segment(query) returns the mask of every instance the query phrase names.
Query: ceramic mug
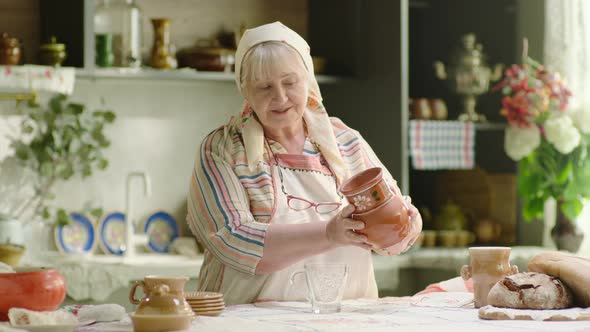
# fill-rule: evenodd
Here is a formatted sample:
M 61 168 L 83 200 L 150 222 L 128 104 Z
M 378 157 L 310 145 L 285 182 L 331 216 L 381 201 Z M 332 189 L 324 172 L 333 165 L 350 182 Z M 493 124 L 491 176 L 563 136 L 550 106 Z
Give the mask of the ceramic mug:
M 185 276 L 174 277 L 152 276 L 147 276 L 142 280 L 136 281 L 130 290 L 129 297 L 130 303 L 135 304 L 139 304 L 135 312 L 136 315 L 192 315 L 193 312 L 189 304 L 185 299 L 184 294 L 184 286 L 189 279 Z M 142 299 L 135 299 L 135 292 L 138 287 L 142 287 L 145 295 Z
M 312 313 L 329 313 L 340 312 L 341 308 L 341 302 L 349 272 L 349 266 L 346 264 L 332 263 L 309 263 L 304 265 L 304 270 L 293 272 L 290 277 L 290 283 L 292 286 L 295 284 L 294 279 L 298 274 L 304 274 L 308 290 L 308 298 L 312 304 Z
M 487 297 L 490 290 L 495 284 L 506 276 L 518 273 L 518 267 L 514 265 L 510 265 L 509 259 L 511 247 L 469 247 L 470 261 L 470 265 L 464 265 L 461 270 L 461 275 L 464 280 L 473 279 L 475 308 L 479 308 L 483 306 L 487 305 Z

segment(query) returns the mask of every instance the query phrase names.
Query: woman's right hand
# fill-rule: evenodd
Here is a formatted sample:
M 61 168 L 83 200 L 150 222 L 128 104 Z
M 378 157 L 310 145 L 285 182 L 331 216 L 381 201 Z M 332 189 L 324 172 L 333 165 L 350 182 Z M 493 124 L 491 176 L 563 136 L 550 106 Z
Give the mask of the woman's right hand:
M 354 245 L 368 250 L 372 249 L 372 245 L 367 242 L 367 237 L 362 234 L 356 233 L 355 230 L 360 230 L 365 227 L 365 223 L 363 221 L 359 221 L 349 218 L 355 209 L 353 205 L 348 205 L 329 221 L 326 227 L 326 235 L 329 241 L 335 246 Z

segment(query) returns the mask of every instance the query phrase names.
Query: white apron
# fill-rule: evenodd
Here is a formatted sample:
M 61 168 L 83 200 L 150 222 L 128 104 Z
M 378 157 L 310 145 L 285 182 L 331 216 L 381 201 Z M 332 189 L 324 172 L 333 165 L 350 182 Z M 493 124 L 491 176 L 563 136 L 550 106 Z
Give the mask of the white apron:
M 305 301 L 307 297 L 307 287 L 304 275 L 300 274 L 294 279 L 294 284 L 290 285 L 289 279 L 293 272 L 303 270 L 305 263 L 345 263 L 349 265 L 349 274 L 344 292 L 343 299 L 366 297 L 376 298 L 378 294 L 372 263 L 371 251 L 362 249 L 355 246 L 344 246 L 305 259 L 282 270 L 273 273 L 268 276 L 260 291 L 257 301 Z M 347 202 L 338 194 L 334 177 L 305 168 L 293 169 L 282 167 L 281 170 L 283 177 L 285 189 L 288 194 L 306 199 L 312 202 Z M 272 175 L 275 180 L 276 210 L 272 222 L 278 224 L 294 224 L 311 222 L 329 221 L 332 217 L 341 212 L 341 208 L 327 214 L 318 214 L 313 207 L 299 211 L 291 210 L 287 204 L 287 198 L 281 188 L 280 177 L 278 173 L 278 167 L 273 160 Z M 275 154 L 281 164 L 289 158 L 289 154 Z M 318 158 L 318 156 L 303 155 L 297 155 L 297 158 Z
M 284 269 L 267 275 L 251 275 L 236 270 L 228 266 L 223 266 L 221 283 L 216 291 L 224 294 L 225 303 L 229 305 L 265 301 L 307 301 L 307 286 L 303 275 L 299 274 L 295 279 L 295 283 L 292 287 L 288 281 L 292 273 L 303 269 L 305 263 L 314 262 L 345 263 L 349 265 L 349 274 L 342 299 L 359 298 L 363 297 L 372 298 L 379 296 L 374 275 L 371 252 L 354 246 L 344 246 L 307 258 Z M 333 175 L 329 175 L 303 167 L 298 169 L 290 169 L 281 167 L 285 188 L 288 194 L 300 197 L 313 202 L 338 202 L 347 203 L 338 194 Z M 272 159 L 271 166 L 276 203 L 276 209 L 271 221 L 273 223 L 288 224 L 327 221 L 341 211 L 341 209 L 325 214 L 316 214 L 314 207 L 300 211 L 291 210 L 287 204 L 287 199 L 281 188 L 281 181 L 276 163 Z M 276 154 L 278 160 L 285 160 L 292 156 L 300 160 L 307 158 L 320 158 L 320 156 Z

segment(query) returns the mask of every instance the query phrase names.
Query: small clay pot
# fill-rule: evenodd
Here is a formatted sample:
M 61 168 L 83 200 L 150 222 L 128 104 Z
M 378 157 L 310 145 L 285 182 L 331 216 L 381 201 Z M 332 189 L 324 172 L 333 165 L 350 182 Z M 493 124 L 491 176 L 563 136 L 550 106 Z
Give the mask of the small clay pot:
M 0 65 L 19 65 L 22 55 L 22 51 L 20 43 L 18 39 L 10 36 L 5 32 L 0 35 Z
M 50 66 L 60 66 L 65 60 L 67 56 L 65 44 L 61 43 L 57 43 L 56 37 L 52 36 L 49 42 L 40 46 L 39 57 L 40 64 Z
M 431 99 L 430 102 L 431 116 L 433 120 L 446 120 L 448 116 L 448 113 L 446 103 L 441 99 Z
M 414 119 L 428 120 L 432 118 L 432 111 L 428 99 L 424 98 L 418 98 L 414 99 L 411 99 L 410 102 L 411 117 Z

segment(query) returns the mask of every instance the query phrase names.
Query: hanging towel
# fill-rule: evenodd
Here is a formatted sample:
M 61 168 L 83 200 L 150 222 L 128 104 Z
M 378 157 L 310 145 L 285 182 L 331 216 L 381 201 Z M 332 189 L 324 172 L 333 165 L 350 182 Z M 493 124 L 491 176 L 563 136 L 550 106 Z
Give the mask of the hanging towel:
M 475 141 L 475 125 L 470 122 L 410 120 L 410 155 L 412 159 L 412 164 L 415 169 L 424 170 L 451 169 L 471 169 L 474 167 L 475 153 L 474 149 Z

